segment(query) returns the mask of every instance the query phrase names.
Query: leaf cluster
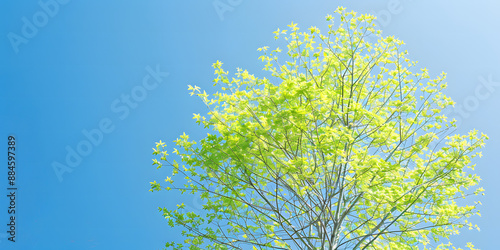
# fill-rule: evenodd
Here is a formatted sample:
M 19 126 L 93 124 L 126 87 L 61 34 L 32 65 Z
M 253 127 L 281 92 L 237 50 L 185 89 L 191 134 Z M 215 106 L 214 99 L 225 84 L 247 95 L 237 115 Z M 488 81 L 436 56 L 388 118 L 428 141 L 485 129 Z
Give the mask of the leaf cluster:
M 427 249 L 449 249 L 452 244 L 437 244 L 442 239 L 457 234 L 462 227 L 475 227 L 466 218 L 478 213 L 477 203 L 462 205 L 470 200 L 458 201 L 470 195 L 482 194 L 482 188 L 471 190 L 481 179 L 472 173 L 472 159 L 481 154 L 477 151 L 488 137 L 474 130 L 466 135 L 451 134 L 456 124 L 441 113 L 454 102 L 442 93 L 446 86 L 444 73 L 432 80 L 426 69 L 415 70 L 416 62 L 410 61 L 401 41 L 393 37 L 383 37 L 373 24 L 374 16 L 361 15 L 339 8 L 340 24 L 334 27 L 334 17 L 327 15 L 328 31 L 323 34 L 315 26 L 302 33 L 294 22 L 285 30 L 277 29 L 275 39 L 285 39 L 287 45 L 286 54 L 279 49 L 259 48 L 264 54 L 258 59 L 265 63 L 264 70 L 271 73 L 273 79 L 259 78 L 239 68 L 232 78 L 219 61 L 214 63 L 215 75 L 214 83 L 222 90 L 210 96 L 196 86 L 189 86 L 190 93 L 199 97 L 209 109 L 207 118 L 195 113 L 193 118 L 197 123 L 212 132 L 199 141 L 192 141 L 185 133 L 176 140 L 172 153 L 182 159 L 182 164 L 168 159 L 167 146 L 160 140 L 153 152 L 161 157 L 153 163 L 159 167 L 168 166 L 172 172 L 163 188 L 157 181 L 151 183 L 151 191 L 164 189 L 198 194 L 204 202 L 202 211 L 186 212 L 183 203 L 174 208 L 159 208 L 172 227 L 184 227 L 185 242 L 166 244 L 173 249 L 355 249 L 415 249 L 422 245 Z M 283 62 L 277 58 L 284 55 L 289 60 Z

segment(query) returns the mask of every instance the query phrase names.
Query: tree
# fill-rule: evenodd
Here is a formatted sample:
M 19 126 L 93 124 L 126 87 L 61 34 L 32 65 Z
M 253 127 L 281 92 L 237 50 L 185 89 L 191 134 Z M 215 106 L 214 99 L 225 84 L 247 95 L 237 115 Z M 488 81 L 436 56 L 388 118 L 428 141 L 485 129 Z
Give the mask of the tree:
M 465 135 L 453 134 L 457 126 L 442 114 L 444 109 L 453 105 L 453 101 L 442 93 L 446 86 L 444 73 L 432 80 L 425 68 L 413 73 L 416 63 L 407 58 L 408 52 L 403 50 L 403 42 L 393 37 L 383 37 L 373 24 L 374 16 L 360 15 L 340 8 L 335 11 L 340 17 L 340 24 L 336 26 L 331 15 L 327 16 L 328 32 L 323 36 L 315 26 L 302 33 L 293 22 L 289 31 L 277 29 L 275 38 L 287 43 L 287 62 L 279 61 L 280 48 L 268 52 L 268 47 L 259 48 L 264 53 L 259 59 L 266 63 L 264 70 L 272 74 L 272 79 L 259 78 L 240 68 L 231 79 L 218 60 L 215 64 L 215 85 L 220 85 L 221 91 L 210 96 L 198 87 L 189 86 L 192 95 L 198 95 L 209 109 L 208 118 L 194 113 L 195 122 L 212 132 L 199 141 L 191 141 L 185 133 L 176 140 L 173 153 L 182 159 L 182 163 L 171 160 L 164 142 L 157 143 L 153 154 L 159 156 L 153 163 L 156 167 L 168 166 L 172 173 L 165 186 L 151 181 L 151 191 L 166 189 L 199 195 L 204 202 L 202 212 L 185 211 L 183 203 L 173 208 L 158 208 L 172 227 L 183 227 L 184 242 L 167 242 L 166 247 L 197 249 L 418 249 L 447 249 L 452 243 L 438 243 L 443 239 L 459 233 L 461 227 L 475 227 L 466 218 L 479 213 L 476 202 L 466 196 L 482 194 L 483 188 L 470 189 L 481 181 L 473 172 L 472 158 L 481 154 L 477 151 L 488 137 L 474 130 Z

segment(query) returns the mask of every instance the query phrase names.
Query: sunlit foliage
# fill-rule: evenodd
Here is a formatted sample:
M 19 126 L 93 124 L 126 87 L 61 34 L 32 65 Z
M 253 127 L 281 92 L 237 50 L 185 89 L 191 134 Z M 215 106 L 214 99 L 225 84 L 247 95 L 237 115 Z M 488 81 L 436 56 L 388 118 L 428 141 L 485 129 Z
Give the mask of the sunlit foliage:
M 180 136 L 171 150 L 161 140 L 154 150 L 154 164 L 172 171 L 165 184 L 151 182 L 152 191 L 166 190 L 188 192 L 200 196 L 205 203 L 199 212 L 185 211 L 183 204 L 159 209 L 171 226 L 183 228 L 184 240 L 166 243 L 168 248 L 176 249 L 454 249 L 450 243 L 440 243 L 463 227 L 476 227 L 467 218 L 478 213 L 477 203 L 465 196 L 482 194 L 482 188 L 473 188 L 481 179 L 473 173 L 472 159 L 480 154 L 476 149 L 482 147 L 487 137 L 474 130 L 466 135 L 452 134 L 456 126 L 441 113 L 454 102 L 441 92 L 446 86 L 444 73 L 432 80 L 426 69 L 416 69 L 416 63 L 408 59 L 403 42 L 393 37 L 385 37 L 375 28 L 373 15 L 361 15 L 339 8 L 334 14 L 340 18 L 338 25 L 332 16 L 327 16 L 328 32 L 322 33 L 315 26 L 301 33 L 295 23 L 290 24 L 287 30 L 277 30 L 274 37 L 287 43 L 286 53 L 278 49 L 260 48 L 264 69 L 272 75 L 271 79 L 257 77 L 240 68 L 232 77 L 222 67 L 221 61 L 213 64 L 216 76 L 214 81 L 220 91 L 211 96 L 196 86 L 189 86 L 190 93 L 201 98 L 209 110 L 207 117 L 194 113 L 194 121 L 210 132 L 200 141 L 191 141 L 186 133 Z M 168 153 L 176 155 L 182 162 L 171 160 Z

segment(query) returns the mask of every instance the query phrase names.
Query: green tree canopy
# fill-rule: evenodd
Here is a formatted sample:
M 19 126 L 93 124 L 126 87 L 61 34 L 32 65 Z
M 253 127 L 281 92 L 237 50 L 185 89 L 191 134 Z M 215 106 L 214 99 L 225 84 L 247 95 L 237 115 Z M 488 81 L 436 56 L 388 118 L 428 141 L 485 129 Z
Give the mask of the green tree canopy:
M 393 37 L 384 37 L 376 28 L 371 15 L 361 15 L 340 8 L 335 11 L 341 20 L 335 25 L 333 16 L 327 16 L 328 31 L 322 34 L 315 26 L 302 33 L 294 22 L 286 30 L 276 30 L 276 39 L 284 39 L 287 45 L 287 53 L 265 47 L 258 49 L 264 53 L 259 59 L 265 63 L 264 70 L 272 74 L 271 79 L 257 77 L 239 68 L 232 78 L 219 61 L 215 65 L 215 83 L 221 90 L 211 96 L 196 86 L 189 86 L 190 94 L 199 96 L 209 109 L 207 118 L 195 113 L 194 120 L 210 132 L 200 141 L 192 141 L 185 133 L 175 140 L 175 148 L 170 149 L 162 142 L 157 143 L 154 153 L 157 167 L 168 167 L 172 172 L 164 184 L 151 182 L 151 191 L 167 190 L 187 192 L 200 196 L 204 203 L 201 211 L 186 211 L 183 204 L 159 209 L 171 226 L 183 228 L 184 241 L 166 243 L 172 249 L 418 249 L 454 249 L 449 242 L 440 243 L 463 227 L 476 227 L 466 218 L 478 213 L 477 203 L 465 196 L 482 194 L 483 188 L 473 188 L 481 179 L 472 173 L 474 166 L 470 160 L 481 154 L 475 150 L 482 147 L 487 137 L 474 130 L 465 135 L 452 134 L 457 126 L 441 113 L 454 102 L 441 92 L 446 86 L 444 73 L 432 80 L 426 69 L 415 69 L 416 63 L 407 58 L 408 52 L 402 49 L 403 42 Z M 168 152 L 175 154 L 182 159 L 181 163 L 171 159 Z

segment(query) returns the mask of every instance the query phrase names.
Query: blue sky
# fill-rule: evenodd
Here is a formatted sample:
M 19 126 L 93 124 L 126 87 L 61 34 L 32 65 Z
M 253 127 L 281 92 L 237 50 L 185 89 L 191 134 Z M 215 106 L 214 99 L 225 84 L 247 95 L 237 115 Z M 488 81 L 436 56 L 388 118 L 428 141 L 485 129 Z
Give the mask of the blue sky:
M 183 131 L 199 139 L 205 132 L 193 123 L 192 114 L 206 112 L 202 102 L 187 93 L 188 83 L 210 90 L 213 74 L 212 63 L 219 59 L 231 73 L 239 66 L 258 76 L 263 66 L 258 60 L 257 47 L 276 45 L 272 32 L 294 21 L 302 28 L 325 26 L 324 17 L 341 5 L 348 9 L 380 16 L 379 24 L 385 35 L 393 35 L 403 40 L 412 60 L 416 60 L 434 76 L 443 71 L 448 73 L 448 93 L 458 104 L 449 114 L 460 121 L 459 132 L 464 133 L 474 127 L 491 137 L 476 168 L 487 194 L 482 199 L 482 216 L 472 220 L 481 227 L 481 232 L 466 231 L 450 240 L 460 247 L 470 240 L 480 249 L 495 249 L 500 219 L 500 198 L 499 166 L 500 134 L 498 129 L 500 98 L 500 51 L 498 44 L 500 37 L 500 4 L 496 1 L 417 1 L 405 0 L 363 1 L 299 0 L 277 1 L 251 0 L 167 1 L 154 0 L 128 1 L 25 0 L 21 1 L 1 1 L 0 6 L 0 63 L 0 120 L 0 152 L 7 152 L 7 135 L 16 135 L 17 155 L 16 244 L 5 239 L 5 226 L 8 222 L 7 173 L 6 166 L 0 173 L 0 249 L 160 249 L 166 241 L 174 240 L 179 233 L 169 227 L 156 208 L 182 201 L 194 209 L 199 206 L 194 197 L 178 197 L 172 193 L 148 193 L 150 180 L 162 180 L 166 172 L 157 171 L 151 164 L 153 144 L 160 139 L 170 144 Z M 64 165 L 73 171 L 56 174 L 53 165 Z M 230 6 L 225 12 L 217 11 L 213 2 Z M 71 157 L 72 150 L 83 152 L 81 159 Z

